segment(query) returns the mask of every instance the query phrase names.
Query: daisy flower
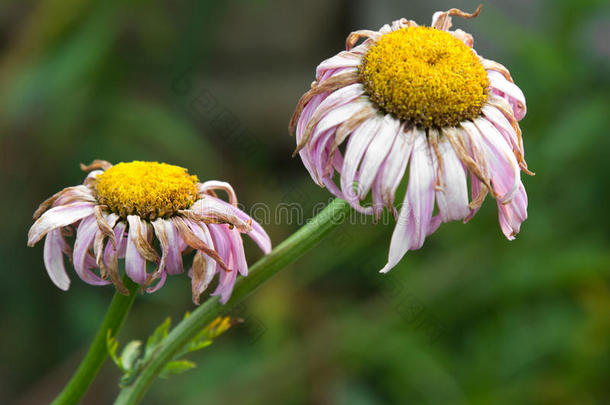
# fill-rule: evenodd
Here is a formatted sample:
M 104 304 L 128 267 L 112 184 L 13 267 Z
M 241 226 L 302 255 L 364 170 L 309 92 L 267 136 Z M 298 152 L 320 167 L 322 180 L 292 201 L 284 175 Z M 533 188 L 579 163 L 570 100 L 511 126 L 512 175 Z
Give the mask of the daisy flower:
M 271 250 L 271 242 L 263 228 L 237 207 L 237 196 L 230 184 L 218 181 L 200 182 L 184 168 L 163 163 L 135 161 L 113 165 L 105 161 L 95 160 L 90 166 L 80 166 L 88 173 L 82 185 L 65 188 L 42 203 L 34 214 L 35 222 L 29 230 L 28 245 L 33 246 L 44 237 L 44 263 L 52 282 L 63 291 L 71 285 L 65 269 L 64 254 L 70 258 L 78 276 L 88 284 L 97 285 L 114 284 L 118 291 L 128 294 L 119 274 L 119 259 L 124 259 L 125 274 L 149 293 L 156 291 L 164 285 L 168 274 L 175 275 L 184 272 L 183 260 L 193 261 L 188 274 L 192 280 L 192 300 L 199 305 L 199 297 L 218 273 L 218 285 L 213 295 L 220 295 L 222 304 L 229 299 L 238 273 L 245 276 L 249 273 L 240 233 L 247 233 L 266 254 Z M 223 190 L 229 197 L 228 203 L 217 197 L 216 190 Z M 147 271 L 147 262 L 154 262 L 154 270 Z M 67 237 L 74 241 L 71 247 Z
M 356 210 L 379 218 L 386 206 L 398 220 L 391 239 L 388 261 L 382 272 L 387 272 L 397 264 L 407 251 L 421 248 L 427 235 L 433 233 L 441 223 L 456 220 L 468 221 L 478 210 L 488 193 L 497 200 L 500 229 L 508 239 L 514 239 L 527 215 L 527 197 L 520 175 L 522 170 L 528 174 L 519 122 L 526 114 L 525 97 L 503 65 L 478 55 L 473 48 L 473 36 L 459 29 L 450 31 L 453 15 L 471 19 L 480 13 L 481 6 L 472 15 L 456 9 L 434 13 L 431 28 L 403 18 L 383 26 L 379 31 L 362 30 L 351 33 L 346 39 L 346 50 L 322 62 L 317 68 L 315 81 L 299 101 L 289 127 L 291 133 L 296 132 L 297 151 L 314 181 L 350 203 Z M 404 177 L 408 187 L 402 203 L 395 204 L 395 194 Z M 361 204 L 370 194 L 371 204 Z

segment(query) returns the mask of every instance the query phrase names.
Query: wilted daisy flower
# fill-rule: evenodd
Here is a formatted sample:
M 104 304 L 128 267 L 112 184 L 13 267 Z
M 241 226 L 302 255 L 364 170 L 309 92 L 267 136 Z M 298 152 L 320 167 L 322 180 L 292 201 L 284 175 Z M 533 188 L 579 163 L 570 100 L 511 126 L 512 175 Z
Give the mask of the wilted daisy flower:
M 460 219 L 467 221 L 476 213 L 488 192 L 497 200 L 500 227 L 507 238 L 514 239 L 527 215 L 527 197 L 519 175 L 521 170 L 528 173 L 519 124 L 526 112 L 525 97 L 503 65 L 480 56 L 472 49 L 473 37 L 460 29 L 451 32 L 451 16 L 471 18 L 479 14 L 480 7 L 471 15 L 455 9 L 434 14 L 430 28 L 403 18 L 383 27 L 378 31 L 363 30 L 354 32 L 347 37 L 346 50 L 324 61 L 317 67 L 316 80 L 300 100 L 290 123 L 291 134 L 296 129 L 297 149 L 312 178 L 361 212 L 379 217 L 386 206 L 398 217 L 391 241 L 388 262 L 381 272 L 386 272 L 396 265 L 408 250 L 421 248 L 426 237 L 437 229 L 440 223 Z M 407 171 L 408 175 L 406 195 L 398 213 L 394 194 Z M 360 203 L 370 194 L 373 203 L 366 206 Z M 439 212 L 434 215 L 435 200 Z M 355 46 L 361 38 L 365 41 Z
M 51 279 L 61 290 L 67 290 L 70 282 L 65 270 L 63 255 L 70 257 L 79 277 L 88 284 L 97 285 L 113 283 L 121 293 L 128 293 L 119 276 L 118 259 L 124 259 L 127 276 L 150 292 L 158 290 L 165 282 L 167 276 L 183 273 L 183 259 L 193 259 L 189 274 L 192 280 L 192 299 L 198 305 L 200 295 L 218 273 L 218 287 L 212 295 L 220 295 L 223 304 L 230 297 L 238 272 L 246 277 L 248 270 L 240 233 L 247 233 L 266 254 L 271 250 L 270 240 L 263 228 L 237 207 L 237 200 L 234 190 L 228 183 L 217 181 L 200 182 L 184 168 L 163 163 L 135 161 L 113 165 L 105 161 L 94 161 L 90 166 L 81 166 L 84 171 L 90 171 L 83 184 L 66 188 L 43 202 L 34 214 L 35 221 L 28 234 L 28 245 L 32 246 L 46 236 L 44 248 L 44 263 Z M 228 194 L 229 204 L 217 197 L 215 190 L 222 190 Z M 154 270 L 147 272 L 147 262 L 155 263 Z M 72 236 L 74 240 L 73 249 L 65 239 Z

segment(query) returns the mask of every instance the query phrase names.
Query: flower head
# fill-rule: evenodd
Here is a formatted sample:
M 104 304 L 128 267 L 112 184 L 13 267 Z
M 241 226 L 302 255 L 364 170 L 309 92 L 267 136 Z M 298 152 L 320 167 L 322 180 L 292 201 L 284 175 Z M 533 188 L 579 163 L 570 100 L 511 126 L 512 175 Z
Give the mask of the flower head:
M 157 291 L 165 282 L 168 274 L 174 275 L 184 272 L 183 260 L 189 252 L 194 251 L 189 275 L 192 280 L 192 300 L 198 305 L 200 296 L 218 273 L 218 286 L 212 295 L 220 295 L 223 304 L 230 297 L 238 272 L 246 277 L 248 270 L 240 233 L 247 233 L 266 254 L 271 250 L 270 240 L 263 228 L 237 207 L 237 199 L 233 188 L 226 182 L 214 181 L 200 182 L 184 168 L 162 163 L 137 161 L 113 165 L 104 161 L 94 161 L 91 165 L 82 167 L 88 174 L 83 184 L 63 189 L 42 203 L 34 215 L 35 222 L 28 233 L 28 245 L 32 246 L 45 237 L 44 262 L 51 280 L 63 291 L 69 288 L 70 280 L 66 273 L 63 255 L 70 257 L 77 273 L 82 280 L 93 285 L 114 284 L 120 292 L 128 293 L 119 276 L 118 259 L 124 259 L 127 276 L 150 292 Z M 229 195 L 229 203 L 219 199 L 214 190 L 222 190 Z M 154 262 L 154 270 L 147 272 L 147 262 Z M 71 248 L 66 238 L 74 235 L 74 244 Z
M 351 33 L 346 39 L 346 50 L 324 61 L 317 67 L 315 80 L 300 100 L 290 123 L 290 132 L 296 132 L 298 153 L 314 181 L 350 203 L 356 210 L 379 218 L 386 206 L 395 215 L 397 223 L 392 236 L 388 261 L 382 272 L 390 271 L 408 250 L 419 249 L 427 236 L 435 231 L 441 223 L 456 220 L 468 221 L 478 210 L 488 193 L 497 200 L 500 227 L 508 239 L 514 239 L 527 215 L 527 196 L 520 177 L 521 170 L 528 173 L 519 124 L 526 112 L 525 97 L 505 67 L 476 53 L 471 35 L 459 29 L 450 31 L 453 16 L 471 18 L 478 15 L 480 8 L 470 15 L 456 9 L 434 13 L 431 27 L 425 27 L 404 18 L 383 26 L 379 31 L 363 30 Z M 395 205 L 395 193 L 405 176 L 407 188 L 403 203 Z M 370 205 L 361 204 L 370 194 L 372 201 Z

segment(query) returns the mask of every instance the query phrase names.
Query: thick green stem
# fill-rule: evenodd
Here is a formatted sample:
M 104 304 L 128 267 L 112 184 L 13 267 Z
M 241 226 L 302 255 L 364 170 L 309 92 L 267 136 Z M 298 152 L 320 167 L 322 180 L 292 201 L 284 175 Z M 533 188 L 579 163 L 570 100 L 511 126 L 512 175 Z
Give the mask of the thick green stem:
M 108 330 L 111 330 L 112 336 L 115 336 L 121 328 L 126 317 L 137 295 L 138 285 L 126 277 L 122 280 L 129 291 L 129 296 L 125 296 L 116 291 L 104 318 L 89 348 L 87 353 L 72 378 L 53 402 L 52 405 L 71 405 L 79 403 L 107 358 L 107 351 L 106 342 Z
M 217 297 L 210 298 L 172 330 L 156 354 L 132 384 L 122 389 L 114 405 L 133 405 L 140 402 L 153 380 L 184 346 L 190 342 L 202 328 L 219 316 L 224 314 L 245 298 L 258 287 L 280 270 L 294 261 L 315 245 L 341 223 L 349 213 L 350 205 L 341 199 L 335 199 L 319 214 L 308 223 L 280 244 L 269 254 L 265 256 L 252 266 L 248 277 L 240 278 L 236 283 L 231 299 L 224 305 L 220 304 Z

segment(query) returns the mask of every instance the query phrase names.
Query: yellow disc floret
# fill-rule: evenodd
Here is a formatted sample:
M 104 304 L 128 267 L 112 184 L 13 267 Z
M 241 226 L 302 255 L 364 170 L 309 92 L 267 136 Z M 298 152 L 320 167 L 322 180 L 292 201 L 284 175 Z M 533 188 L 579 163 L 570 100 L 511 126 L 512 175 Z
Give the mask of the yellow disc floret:
M 486 73 L 476 54 L 462 42 L 447 32 L 428 27 L 411 27 L 398 30 L 384 35 L 367 52 L 359 69 L 361 79 L 371 100 L 387 113 L 394 114 L 399 118 L 421 127 L 436 127 L 455 126 L 461 121 L 474 118 L 479 114 L 486 99 L 487 88 L 489 84 Z
M 127 163 L 119 163 L 98 176 L 95 185 L 96 197 L 99 203 L 108 206 L 109 210 L 124 218 L 128 215 L 134 214 L 146 219 L 152 220 L 158 217 L 168 217 L 183 209 L 189 208 L 198 197 L 197 176 L 189 175 L 187 169 L 181 167 L 163 163 L 134 161 Z

